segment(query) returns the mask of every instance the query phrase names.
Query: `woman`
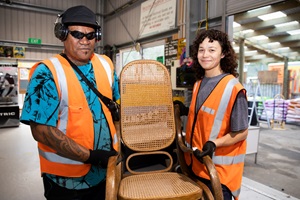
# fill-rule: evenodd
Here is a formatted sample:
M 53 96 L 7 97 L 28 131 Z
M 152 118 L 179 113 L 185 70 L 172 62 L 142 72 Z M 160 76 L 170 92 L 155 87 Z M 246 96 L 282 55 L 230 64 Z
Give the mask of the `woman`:
M 240 192 L 246 147 L 246 139 L 248 132 L 248 108 L 246 96 L 246 91 L 236 78 L 238 77 L 236 56 L 226 34 L 217 30 L 203 30 L 198 33 L 193 44 L 192 49 L 193 67 L 196 72 L 196 82 L 193 89 L 193 93 L 188 115 L 186 130 L 186 144 L 195 150 L 193 155 L 189 154 L 185 154 L 185 160 L 198 178 L 210 187 L 209 176 L 202 162 L 202 157 L 208 155 L 211 157 L 216 167 L 222 185 L 224 200 L 231 200 L 232 196 L 237 200 Z

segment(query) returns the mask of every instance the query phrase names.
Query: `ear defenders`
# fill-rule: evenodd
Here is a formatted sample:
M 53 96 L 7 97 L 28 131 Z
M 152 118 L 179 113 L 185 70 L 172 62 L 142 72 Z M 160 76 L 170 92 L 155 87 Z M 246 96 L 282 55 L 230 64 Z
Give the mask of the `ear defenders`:
M 68 27 L 66 27 L 62 22 L 61 24 L 60 20 L 63 15 L 64 14 L 58 14 L 58 16 L 54 24 L 55 24 L 54 29 L 54 33 L 56 37 L 57 38 L 62 41 L 65 41 L 67 37 L 69 32 Z M 95 36 L 96 41 L 100 41 L 101 39 L 101 28 L 98 22 L 96 20 L 96 24 L 99 25 L 95 28 L 95 32 L 96 38 Z

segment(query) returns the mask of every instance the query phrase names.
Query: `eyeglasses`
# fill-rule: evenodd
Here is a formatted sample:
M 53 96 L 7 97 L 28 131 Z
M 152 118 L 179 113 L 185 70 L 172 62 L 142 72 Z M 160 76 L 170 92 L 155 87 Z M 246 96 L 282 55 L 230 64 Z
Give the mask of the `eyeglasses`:
M 92 32 L 85 34 L 79 31 L 70 31 L 69 29 L 69 32 L 74 38 L 79 39 L 83 39 L 85 37 L 89 40 L 91 40 L 95 38 L 96 37 L 96 33 L 94 32 Z

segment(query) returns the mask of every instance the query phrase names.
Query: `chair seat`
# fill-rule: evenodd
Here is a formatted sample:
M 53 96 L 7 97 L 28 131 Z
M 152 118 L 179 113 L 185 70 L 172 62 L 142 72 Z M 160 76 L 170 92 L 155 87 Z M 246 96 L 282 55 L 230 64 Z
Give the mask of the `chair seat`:
M 157 173 L 145 174 L 129 176 L 121 180 L 118 197 L 123 200 L 136 199 L 142 199 L 151 200 L 158 199 L 187 200 L 200 199 L 202 196 L 202 190 L 196 183 L 186 176 L 178 173 L 168 172 L 163 173 Z

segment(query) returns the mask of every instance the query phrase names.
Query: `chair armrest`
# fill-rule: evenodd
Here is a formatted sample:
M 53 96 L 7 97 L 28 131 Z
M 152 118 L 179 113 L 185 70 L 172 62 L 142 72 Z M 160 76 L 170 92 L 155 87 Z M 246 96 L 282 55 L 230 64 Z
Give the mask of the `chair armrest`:
M 176 151 L 179 165 L 182 172 L 184 174 L 190 177 L 194 177 L 193 176 L 188 168 L 188 167 L 186 164 L 184 156 L 184 152 L 192 153 L 193 152 L 191 148 L 186 147 L 183 141 L 182 130 L 182 125 L 181 121 L 179 105 L 174 105 L 174 112 L 176 131 Z
M 180 116 L 180 112 L 179 105 L 174 105 L 174 114 L 175 118 L 176 132 L 176 138 L 178 145 L 181 150 L 181 151 L 191 153 L 193 153 L 192 149 L 185 146 L 184 141 L 183 143 L 182 130 L 182 125 Z
M 119 162 L 118 164 L 118 160 L 119 156 L 111 156 L 109 159 L 107 168 L 106 185 L 106 200 L 117 200 L 117 198 L 121 176 L 122 162 Z
M 204 165 L 205 165 L 210 177 L 211 185 L 212 183 L 212 188 L 215 200 L 223 200 L 223 194 L 221 185 L 219 177 L 217 171 L 213 162 L 211 158 L 208 155 L 203 157 L 203 161 Z

